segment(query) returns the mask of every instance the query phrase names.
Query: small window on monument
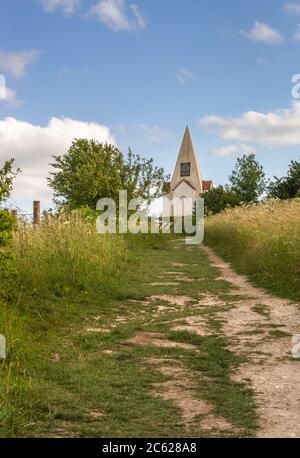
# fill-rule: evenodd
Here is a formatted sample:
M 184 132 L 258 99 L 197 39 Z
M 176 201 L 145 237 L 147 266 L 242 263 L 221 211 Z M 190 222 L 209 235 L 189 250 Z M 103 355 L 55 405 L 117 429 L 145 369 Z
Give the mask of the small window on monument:
M 185 177 L 190 176 L 190 170 L 191 166 L 190 162 L 184 162 L 186 163 L 181 163 L 180 171 L 180 175 L 181 177 Z

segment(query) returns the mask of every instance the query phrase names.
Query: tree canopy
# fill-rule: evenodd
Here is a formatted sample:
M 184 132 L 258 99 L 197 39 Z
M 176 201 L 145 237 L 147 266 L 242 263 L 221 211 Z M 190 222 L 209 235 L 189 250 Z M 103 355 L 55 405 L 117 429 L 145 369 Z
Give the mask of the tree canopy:
M 14 179 L 19 172 L 20 170 L 18 169 L 14 171 L 13 169 L 14 159 L 9 159 L 11 160 L 6 161 L 0 170 L 0 204 L 2 204 L 9 196 L 12 190 L 13 184 Z
M 273 181 L 270 182 L 268 186 L 268 196 L 273 198 L 286 199 L 292 198 L 297 196 L 300 197 L 300 162 L 296 161 L 292 161 L 289 167 L 288 172 L 286 177 L 278 178 L 274 177 Z
M 69 149 L 64 155 L 54 156 L 53 171 L 48 179 L 49 185 L 53 189 L 55 201 L 60 206 L 64 205 L 71 209 L 87 206 L 94 209 L 98 200 L 105 197 L 111 198 L 118 202 L 119 190 L 127 190 L 129 200 L 136 197 L 140 197 L 148 201 L 161 195 L 163 183 L 166 179 L 163 168 L 154 167 L 153 159 L 146 159 L 129 150 L 126 158 L 115 145 L 84 139 L 75 139 Z
M 244 153 L 243 157 L 237 159 L 235 168 L 229 178 L 231 185 L 231 189 L 237 193 L 243 203 L 257 202 L 265 190 L 266 187 L 265 174 L 261 165 L 256 161 L 255 154 L 245 155 Z
M 204 198 L 205 210 L 205 215 L 208 216 L 212 214 L 216 214 L 228 208 L 232 208 L 237 206 L 241 204 L 240 198 L 237 193 L 228 187 L 219 186 L 203 193 L 202 196 Z

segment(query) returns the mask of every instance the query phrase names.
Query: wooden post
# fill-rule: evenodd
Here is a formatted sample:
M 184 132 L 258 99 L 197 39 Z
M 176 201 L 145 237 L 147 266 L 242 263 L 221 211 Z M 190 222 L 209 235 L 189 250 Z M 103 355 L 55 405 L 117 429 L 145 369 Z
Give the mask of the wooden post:
M 40 224 L 40 201 L 34 201 L 33 204 L 33 221 L 34 225 L 36 225 Z

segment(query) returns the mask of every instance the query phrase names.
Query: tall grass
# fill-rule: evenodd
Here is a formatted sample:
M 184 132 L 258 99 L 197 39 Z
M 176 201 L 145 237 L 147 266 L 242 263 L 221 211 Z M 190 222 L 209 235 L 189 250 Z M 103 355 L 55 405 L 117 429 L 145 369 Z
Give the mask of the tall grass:
M 260 285 L 270 289 L 277 294 L 300 300 L 300 198 L 287 201 L 273 201 L 263 204 L 256 204 L 244 207 L 239 207 L 208 218 L 205 227 L 205 242 L 215 248 L 218 253 L 233 263 L 237 270 L 248 275 Z
M 15 232 L 14 241 L 14 257 L 17 274 L 7 283 L 14 298 L 20 299 L 24 296 L 38 296 L 42 297 L 53 294 L 60 296 L 70 295 L 82 292 L 106 288 L 111 285 L 128 258 L 127 244 L 123 237 L 112 234 L 97 234 L 94 223 L 81 219 L 77 213 L 66 217 L 54 218 L 47 223 L 34 227 L 24 224 Z
M 44 397 L 36 392 L 42 388 L 36 376 L 37 368 L 43 359 L 45 341 L 51 348 L 51 343 L 57 333 L 62 333 L 65 326 L 72 326 L 72 320 L 84 320 L 84 305 L 90 300 L 96 302 L 99 312 L 108 304 L 111 297 L 116 293 L 130 262 L 135 261 L 129 251 L 128 243 L 125 237 L 112 234 L 97 234 L 93 223 L 81 218 L 76 214 L 61 217 L 35 227 L 21 223 L 14 233 L 11 245 L 13 264 L 9 274 L 1 277 L 0 300 L 0 333 L 5 335 L 7 343 L 7 357 L 5 361 L 0 360 L 0 437 L 16 434 L 18 430 L 24 428 L 33 404 Z

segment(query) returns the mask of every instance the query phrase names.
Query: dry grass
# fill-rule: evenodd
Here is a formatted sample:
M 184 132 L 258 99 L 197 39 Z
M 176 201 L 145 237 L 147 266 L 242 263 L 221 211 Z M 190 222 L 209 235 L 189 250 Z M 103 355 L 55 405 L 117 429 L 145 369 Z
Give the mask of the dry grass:
M 97 234 L 94 223 L 86 221 L 75 214 L 53 219 L 48 223 L 35 227 L 27 225 L 21 225 L 15 233 L 14 240 L 14 253 L 17 275 L 13 280 L 13 287 L 20 296 L 25 293 L 33 295 L 37 294 L 41 295 L 51 292 L 58 296 L 68 295 L 105 286 L 109 279 L 116 278 L 116 274 L 121 268 L 128 255 L 127 244 L 124 237 L 112 234 Z
M 247 274 L 259 284 L 274 291 L 275 293 L 300 300 L 300 198 L 287 201 L 271 201 L 267 203 L 232 209 L 211 217 L 207 219 L 205 230 L 205 242 L 215 248 L 217 252 L 231 262 L 240 271 Z

